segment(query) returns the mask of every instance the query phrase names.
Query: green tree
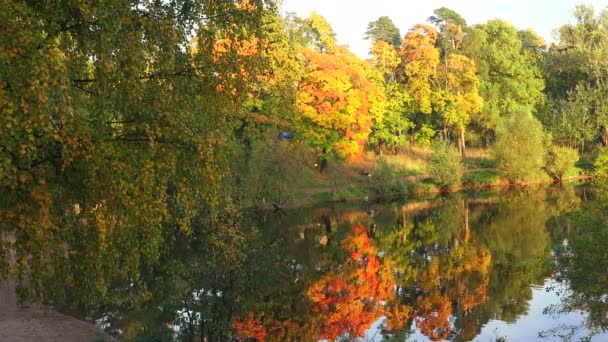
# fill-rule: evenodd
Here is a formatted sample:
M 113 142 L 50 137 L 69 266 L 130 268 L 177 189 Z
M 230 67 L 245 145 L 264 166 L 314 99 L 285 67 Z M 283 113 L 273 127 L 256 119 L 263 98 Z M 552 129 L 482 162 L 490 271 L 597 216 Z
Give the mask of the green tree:
M 584 87 L 578 87 L 573 91 L 568 91 L 568 99 L 556 99 L 552 100 L 540 117 L 547 132 L 550 133 L 555 143 L 560 144 L 574 148 L 580 148 L 581 153 L 584 152 L 585 144 L 598 136 L 597 124 L 591 109 L 594 96 L 586 96 L 590 91 Z M 597 109 L 601 110 L 601 107 Z
M 394 46 L 382 40 L 377 40 L 372 43 L 372 58 L 371 63 L 373 67 L 382 77 L 377 82 L 383 91 L 385 99 L 384 111 L 381 117 L 383 120 L 374 120 L 372 130 L 369 140 L 370 145 L 376 147 L 381 154 L 385 148 L 395 151 L 399 147 L 406 145 L 408 141 L 407 131 L 414 126 L 407 114 L 407 103 L 411 101 L 410 97 L 402 83 L 397 82 L 398 69 L 401 62 L 400 56 Z
M 433 178 L 442 186 L 448 188 L 456 187 L 461 185 L 462 178 L 464 171 L 464 167 L 462 163 L 461 157 L 457 151 L 456 151 L 443 140 L 434 144 L 432 156 L 431 155 L 429 166 L 429 171 Z
M 545 169 L 550 175 L 561 181 L 563 177 L 575 164 L 579 158 L 577 151 L 574 149 L 566 147 L 552 146 L 547 152 L 547 156 L 546 160 Z
M 230 170 L 228 160 L 235 145 L 234 128 L 241 122 L 242 101 L 259 85 L 257 76 L 263 74 L 265 59 L 259 52 L 265 40 L 262 19 L 267 12 L 277 12 L 272 3 L 263 1 L 235 1 L 216 4 L 136 1 L 109 1 L 101 5 L 94 3 L 30 3 L 13 0 L 0 2 L 0 25 L 4 34 L 0 44 L 0 189 L 3 199 L 0 205 L 0 232 L 2 236 L 15 236 L 15 243 L 10 247 L 16 267 L 0 266 L 0 277 L 12 276 L 15 281 L 30 280 L 26 292 L 36 299 L 58 300 L 69 295 L 81 307 L 87 307 L 92 301 L 108 299 L 112 284 L 125 284 L 141 295 L 126 301 L 137 305 L 145 300 L 145 286 L 141 272 L 157 262 L 167 240 L 211 232 L 223 226 L 220 216 L 233 209 L 231 194 L 224 186 Z M 65 286 L 52 288 L 46 284 L 57 283 L 58 278 Z M 226 244 L 225 254 L 238 253 Z
M 472 117 L 473 122 L 483 131 L 487 141 L 491 138 L 499 118 L 508 115 L 520 106 L 528 107 L 534 114 L 545 101 L 544 90 L 544 82 L 540 69 L 536 64 L 531 62 L 522 45 L 518 32 L 511 24 L 501 20 L 491 20 L 484 24 L 476 25 L 468 28 L 463 44 L 464 53 L 475 61 L 480 85 L 479 92 L 484 101 L 484 108 L 479 114 Z
M 446 7 L 442 7 L 435 10 L 434 15 L 429 17 L 427 21 L 433 24 L 439 29 L 440 37 L 438 43 L 441 49 L 444 60 L 447 63 L 446 59 L 449 54 L 455 52 L 460 49 L 463 41 L 463 32 L 466 27 L 466 21 L 456 12 Z
M 593 170 L 595 174 L 600 176 L 604 176 L 608 174 L 608 148 L 604 147 L 598 147 L 594 149 L 592 156 L 592 160 Z
M 496 141 L 494 147 L 494 154 L 498 163 L 498 168 L 502 175 L 510 181 L 516 183 L 532 179 L 539 176 L 541 169 L 544 165 L 544 155 L 545 153 L 543 131 L 541 123 L 533 116 L 529 110 L 521 108 L 500 119 L 496 128 Z
M 386 16 L 381 16 L 375 21 L 370 22 L 364 36 L 365 39 L 371 39 L 373 43 L 373 41 L 383 41 L 388 43 L 392 45 L 396 48 L 399 48 L 401 41 L 401 36 L 399 30 L 390 18 Z
M 335 33 L 325 18 L 316 12 L 313 11 L 308 18 L 301 18 L 293 16 L 288 17 L 288 21 L 289 33 L 293 41 L 297 42 L 296 46 L 299 46 L 299 50 L 306 48 L 310 48 L 319 52 L 332 52 L 336 46 L 337 42 Z
M 553 125 L 555 121 L 560 122 L 562 112 L 570 113 L 568 125 L 575 127 L 585 125 L 585 130 L 579 129 L 576 135 L 576 145 L 583 150 L 585 144 L 600 136 L 604 145 L 608 145 L 608 103 L 604 95 L 607 89 L 608 71 L 608 15 L 605 10 L 597 14 L 592 7 L 584 5 L 577 5 L 573 11 L 575 23 L 562 26 L 558 31 L 559 35 L 559 42 L 551 48 L 544 59 L 543 68 L 548 85 L 547 92 L 557 110 L 547 114 L 544 120 Z M 567 131 L 559 136 L 563 142 L 570 136 Z

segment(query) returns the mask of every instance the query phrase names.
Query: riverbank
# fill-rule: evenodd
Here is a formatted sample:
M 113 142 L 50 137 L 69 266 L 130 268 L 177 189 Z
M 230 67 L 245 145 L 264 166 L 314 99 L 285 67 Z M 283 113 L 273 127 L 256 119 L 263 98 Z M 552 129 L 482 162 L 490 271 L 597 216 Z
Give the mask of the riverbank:
M 328 171 L 314 175 L 313 179 L 305 186 L 294 192 L 280 208 L 291 208 L 328 203 L 405 198 L 415 200 L 424 200 L 448 193 L 493 190 L 499 191 L 515 188 L 524 188 L 531 185 L 551 183 L 555 180 L 544 173 L 536 179 L 516 184 L 511 183 L 502 177 L 496 167 L 496 163 L 485 149 L 473 149 L 463 161 L 465 168 L 461 186 L 448 189 L 440 187 L 427 171 L 430 150 L 415 149 L 395 156 L 387 156 L 382 159 L 390 166 L 392 174 L 390 184 L 380 187 L 374 179 L 378 165 L 379 157 L 369 156 L 365 159 L 348 164 L 344 163 L 331 165 Z M 563 182 L 572 182 L 590 180 L 591 176 L 590 164 L 587 159 L 581 158 L 580 162 L 564 175 Z
M 23 342 L 39 341 L 44 342 L 50 341 L 87 342 L 115 341 L 112 337 L 103 332 L 93 324 L 65 315 L 43 306 L 35 304 L 22 306 L 18 304 L 14 283 L 6 282 L 0 282 L 0 341 Z

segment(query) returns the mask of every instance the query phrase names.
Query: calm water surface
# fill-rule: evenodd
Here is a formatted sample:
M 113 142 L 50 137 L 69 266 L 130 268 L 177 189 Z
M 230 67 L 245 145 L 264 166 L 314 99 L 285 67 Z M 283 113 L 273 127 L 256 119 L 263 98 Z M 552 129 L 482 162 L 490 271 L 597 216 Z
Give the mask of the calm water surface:
M 247 267 L 238 272 L 238 280 L 228 273 L 222 289 L 201 288 L 204 279 L 159 277 L 157 285 L 148 290 L 153 302 L 136 310 L 117 299 L 117 305 L 96 308 L 84 315 L 110 332 L 126 339 L 157 340 L 189 340 L 214 327 L 224 327 L 232 332 L 233 339 L 286 340 L 308 341 L 321 340 L 428 341 L 486 341 L 579 340 L 608 341 L 608 247 L 608 189 L 602 186 L 568 185 L 512 192 L 454 196 L 424 201 L 330 205 L 314 208 L 300 208 L 262 215 L 254 224 L 259 227 L 258 246 L 245 263 Z M 197 267 L 196 257 L 186 266 L 168 258 L 166 267 Z

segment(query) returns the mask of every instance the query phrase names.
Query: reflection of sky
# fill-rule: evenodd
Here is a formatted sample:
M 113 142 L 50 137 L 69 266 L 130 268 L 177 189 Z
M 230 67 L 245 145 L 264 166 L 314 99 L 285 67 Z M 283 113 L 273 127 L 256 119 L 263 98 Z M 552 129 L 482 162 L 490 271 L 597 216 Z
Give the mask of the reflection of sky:
M 553 291 L 547 292 L 548 287 L 556 286 L 555 282 L 548 280 L 543 287 L 532 286 L 532 298 L 529 302 L 529 309 L 527 314 L 522 316 L 513 323 L 507 323 L 503 321 L 495 320 L 491 320 L 483 326 L 480 332 L 473 341 L 495 341 L 502 336 L 508 341 L 554 341 L 559 339 L 552 337 L 548 337 L 544 339 L 539 338 L 538 333 L 545 331 L 564 325 L 570 325 L 583 326 L 585 317 L 583 313 L 579 312 L 564 314 L 557 316 L 546 315 L 542 311 L 549 306 L 560 304 L 560 297 Z M 363 341 L 382 341 L 382 335 L 379 330 L 384 320 L 384 317 L 375 322 L 367 332 Z M 429 341 L 417 328 L 411 335 L 408 341 Z M 589 330 L 581 329 L 572 339 L 572 341 L 577 341 L 588 334 Z M 594 337 L 591 341 L 608 341 L 608 332 Z M 567 331 L 561 331 L 561 333 L 567 333 Z
M 554 281 L 548 280 L 543 287 L 532 287 L 532 298 L 529 303 L 529 309 L 527 314 L 520 317 L 515 323 L 508 323 L 496 320 L 492 320 L 485 325 L 475 340 L 478 341 L 495 341 L 497 337 L 505 337 L 507 341 L 530 341 L 534 340 L 549 341 L 555 340 L 555 338 L 540 339 L 538 335 L 540 332 L 555 328 L 561 325 L 572 325 L 583 326 L 585 317 L 581 312 L 564 314 L 557 316 L 548 315 L 543 313 L 544 309 L 551 305 L 556 305 L 560 304 L 560 298 L 555 291 L 548 292 L 547 287 L 556 286 Z M 571 340 L 575 341 L 587 334 L 588 330 L 583 329 Z

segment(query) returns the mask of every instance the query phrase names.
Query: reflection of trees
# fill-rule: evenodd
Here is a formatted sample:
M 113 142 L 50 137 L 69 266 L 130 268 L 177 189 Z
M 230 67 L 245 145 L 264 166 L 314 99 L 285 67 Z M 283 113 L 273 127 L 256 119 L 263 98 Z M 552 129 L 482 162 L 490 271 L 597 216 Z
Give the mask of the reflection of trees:
M 341 265 L 342 270 L 337 272 L 330 272 L 314 282 L 308 290 L 307 294 L 314 306 L 313 311 L 322 316 L 322 325 L 321 338 L 335 339 L 345 333 L 351 338 L 362 336 L 372 323 L 384 314 L 384 308 L 380 303 L 388 298 L 392 292 L 394 281 L 390 268 L 390 261 L 380 261 L 375 248 L 372 244 L 364 227 L 358 226 L 353 229 L 353 235 L 345 239 L 342 244 L 342 248 L 349 253 L 347 258 Z
M 584 325 L 589 330 L 591 335 L 608 331 L 608 272 L 608 257 L 606 245 L 608 238 L 608 209 L 599 201 L 584 202 L 579 210 L 563 216 L 571 230 L 565 243 L 558 245 L 555 250 L 557 271 L 555 279 L 562 285 L 563 292 L 561 304 L 548 311 L 554 314 L 582 311 L 586 311 L 588 316 Z M 556 334 L 561 333 L 559 328 L 549 332 Z M 574 332 L 583 327 L 569 327 Z M 597 188 L 594 193 L 605 190 Z
M 601 230 L 587 231 L 577 226 L 593 227 L 602 224 L 585 218 L 601 208 L 569 215 L 577 201 L 577 194 L 555 192 L 508 195 L 504 199 L 466 200 L 459 197 L 445 198 L 437 202 L 377 207 L 322 209 L 311 215 L 310 211 L 302 210 L 258 224 L 265 229 L 257 232 L 229 209 L 217 216 L 215 230 L 204 229 L 203 220 L 193 225 L 196 239 L 178 236 L 164 245 L 154 265 L 136 257 L 146 245 L 139 231 L 107 234 L 102 246 L 98 228 L 86 230 L 100 213 L 73 207 L 61 217 L 65 224 L 74 227 L 70 237 L 59 236 L 45 243 L 54 248 L 47 261 L 57 263 L 52 273 L 45 273 L 44 263 L 31 263 L 44 282 L 45 295 L 56 307 L 106 323 L 110 332 L 120 332 L 125 339 L 146 338 L 176 339 L 225 338 L 234 337 L 276 341 L 360 336 L 384 315 L 383 335 L 389 339 L 406 336 L 413 323 L 429 339 L 471 340 L 491 318 L 512 321 L 525 312 L 531 295 L 530 284 L 541 283 L 548 273 L 547 262 L 550 239 L 545 228 L 548 216 L 561 223 L 559 236 L 571 234 L 581 237 L 579 242 L 572 238 L 569 248 L 581 250 L 588 234 L 598 243 L 589 247 L 591 253 L 599 254 L 603 237 Z M 581 280 L 565 309 L 581 307 L 598 313 L 594 324 L 601 327 L 602 306 L 590 306 L 601 298 L 601 287 L 590 291 Z M 562 272 L 566 282 L 584 276 L 571 271 L 596 262 L 585 254 L 576 259 L 559 259 L 569 269 Z M 1 239 L 6 246 L 19 237 L 5 236 Z M 116 223 L 108 216 L 105 227 L 111 231 Z M 601 283 L 601 271 L 589 274 Z M 104 261 L 110 255 L 114 263 Z
M 474 309 L 486 301 L 489 279 L 488 273 L 491 257 L 489 251 L 470 239 L 469 205 L 467 200 L 453 198 L 443 200 L 441 207 L 435 209 L 428 215 L 419 215 L 415 213 L 409 217 L 404 214 L 401 218 L 399 224 L 386 232 L 380 239 L 381 247 L 394 262 L 395 277 L 397 284 L 398 302 L 412 307 L 411 315 L 416 325 L 422 333 L 432 340 L 439 340 L 447 338 L 455 331 L 474 336 L 478 330 L 475 323 L 469 316 Z M 391 326 L 391 318 L 389 314 L 387 336 L 394 336 L 397 332 Z M 451 317 L 456 317 L 453 325 Z M 402 323 L 401 328 L 408 326 Z
M 527 312 L 528 308 L 528 302 L 532 295 L 530 284 L 544 284 L 544 277 L 549 275 L 548 262 L 550 243 L 548 234 L 545 228 L 547 219 L 545 199 L 543 192 L 521 193 L 511 194 L 496 205 L 487 206 L 476 208 L 482 211 L 479 224 L 483 228 L 478 230 L 476 238 L 480 244 L 485 245 L 491 251 L 493 263 L 490 272 L 489 302 L 484 306 L 483 316 L 512 322 L 516 320 L 518 316 Z

